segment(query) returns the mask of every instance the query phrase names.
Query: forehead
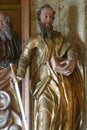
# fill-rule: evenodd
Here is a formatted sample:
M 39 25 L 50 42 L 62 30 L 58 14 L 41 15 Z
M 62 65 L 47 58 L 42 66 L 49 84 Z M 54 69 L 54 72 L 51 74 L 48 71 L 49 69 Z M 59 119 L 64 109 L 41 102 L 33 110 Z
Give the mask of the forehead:
M 50 8 L 43 8 L 41 11 L 41 15 L 53 15 L 53 10 Z

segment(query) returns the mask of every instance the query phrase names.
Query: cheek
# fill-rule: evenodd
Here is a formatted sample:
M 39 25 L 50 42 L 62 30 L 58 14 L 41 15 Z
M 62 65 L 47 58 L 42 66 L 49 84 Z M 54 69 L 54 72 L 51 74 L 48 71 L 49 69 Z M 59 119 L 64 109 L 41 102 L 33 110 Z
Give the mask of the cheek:
M 3 26 L 7 26 L 8 22 L 6 20 L 4 21 L 3 22 Z
M 41 23 L 46 23 L 46 18 L 42 16 L 40 16 Z

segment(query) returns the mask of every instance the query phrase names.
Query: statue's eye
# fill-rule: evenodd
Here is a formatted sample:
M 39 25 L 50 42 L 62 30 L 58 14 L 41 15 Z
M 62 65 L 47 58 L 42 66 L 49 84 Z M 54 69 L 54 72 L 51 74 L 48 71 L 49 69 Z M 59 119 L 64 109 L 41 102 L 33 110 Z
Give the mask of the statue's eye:
M 45 17 L 46 18 L 48 18 L 47 14 Z

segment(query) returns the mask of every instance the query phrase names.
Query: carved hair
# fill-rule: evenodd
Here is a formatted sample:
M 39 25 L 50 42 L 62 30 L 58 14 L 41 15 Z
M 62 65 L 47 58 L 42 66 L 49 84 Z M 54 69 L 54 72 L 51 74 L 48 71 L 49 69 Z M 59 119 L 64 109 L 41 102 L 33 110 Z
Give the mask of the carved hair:
M 46 4 L 42 6 L 41 7 L 40 9 L 37 13 L 37 17 L 39 24 L 40 22 L 40 15 L 42 10 L 46 8 L 48 9 L 52 9 L 53 11 L 53 19 L 54 21 L 54 16 L 56 12 L 55 12 L 51 6 L 47 4 Z

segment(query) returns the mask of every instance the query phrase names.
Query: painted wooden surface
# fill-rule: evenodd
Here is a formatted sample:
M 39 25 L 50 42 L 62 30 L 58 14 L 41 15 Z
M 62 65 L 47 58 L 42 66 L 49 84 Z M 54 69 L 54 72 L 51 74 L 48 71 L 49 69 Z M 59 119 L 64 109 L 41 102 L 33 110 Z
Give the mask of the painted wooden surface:
M 12 19 L 12 29 L 18 33 L 21 38 L 21 0 L 0 0 L 0 11 L 4 11 L 8 13 L 9 17 L 10 15 Z

